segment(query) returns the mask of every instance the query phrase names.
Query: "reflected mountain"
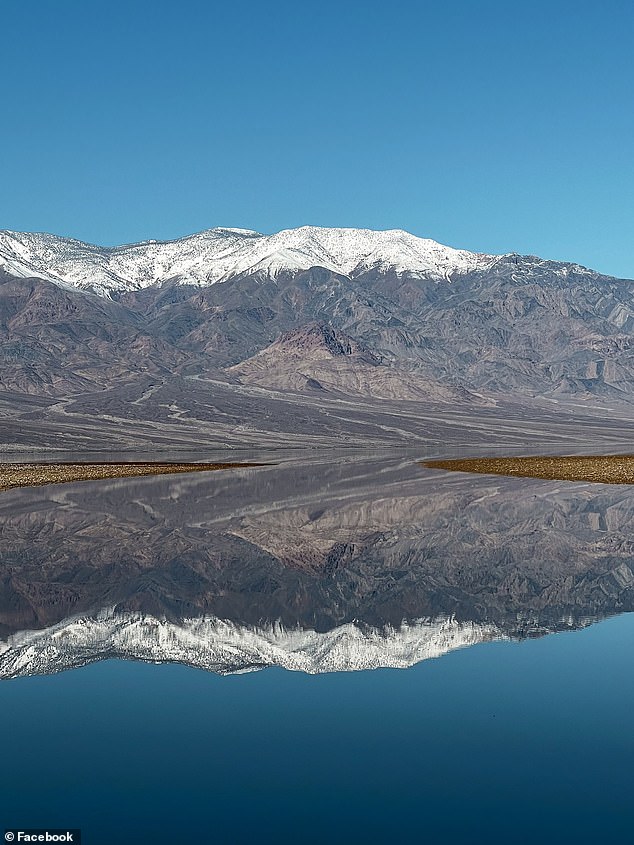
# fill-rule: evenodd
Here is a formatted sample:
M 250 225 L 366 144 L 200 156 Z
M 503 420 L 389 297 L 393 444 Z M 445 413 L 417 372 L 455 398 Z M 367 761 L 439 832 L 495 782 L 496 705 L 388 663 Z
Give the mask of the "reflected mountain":
M 426 659 L 440 656 L 454 649 L 505 637 L 496 626 L 457 622 L 452 619 L 431 620 L 379 630 L 351 623 L 323 632 L 307 629 L 287 629 L 278 624 L 259 627 L 239 626 L 227 621 L 207 617 L 188 619 L 175 623 L 140 614 L 121 612 L 108 609 L 91 618 L 78 617 L 39 632 L 22 632 L 11 637 L 9 643 L 0 644 L 0 669 L 3 677 L 50 673 L 76 667 L 97 660 L 115 657 L 157 662 L 177 662 L 223 674 L 250 671 L 272 666 L 311 673 L 371 669 L 383 667 L 405 668 Z
M 54 672 L 110 657 L 181 663 L 223 673 L 277 666 L 311 672 L 407 666 L 458 648 L 495 639 L 532 637 L 582 627 L 594 620 L 634 609 L 634 490 L 624 486 L 468 475 L 421 467 L 421 454 L 275 457 L 278 465 L 227 472 L 88 482 L 7 491 L 0 499 L 0 678 Z

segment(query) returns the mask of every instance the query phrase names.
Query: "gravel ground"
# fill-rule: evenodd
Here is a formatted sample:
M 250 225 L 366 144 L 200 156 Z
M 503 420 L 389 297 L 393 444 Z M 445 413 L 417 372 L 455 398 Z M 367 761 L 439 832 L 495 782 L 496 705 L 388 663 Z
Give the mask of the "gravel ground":
M 474 473 L 573 481 L 596 482 L 614 484 L 634 484 L 634 455 L 608 455 L 606 456 L 545 456 L 436 460 L 421 462 L 424 467 L 431 468 Z
M 245 463 L 136 463 L 14 463 L 0 464 L 0 491 L 18 487 L 27 487 L 66 482 L 131 477 L 164 474 L 197 472 L 259 466 L 263 464 Z

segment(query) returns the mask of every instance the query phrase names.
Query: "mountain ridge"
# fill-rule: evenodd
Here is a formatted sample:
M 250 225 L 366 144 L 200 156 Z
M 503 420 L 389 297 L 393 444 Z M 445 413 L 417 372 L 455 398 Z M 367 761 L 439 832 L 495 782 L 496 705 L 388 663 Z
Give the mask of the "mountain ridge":
M 246 273 L 263 272 L 273 274 L 320 267 L 345 276 L 350 276 L 374 267 L 446 278 L 453 272 L 463 272 L 486 265 L 498 257 L 448 247 L 429 239 L 421 238 L 401 230 L 373 230 L 304 226 L 267 235 L 248 230 L 219 227 L 169 241 L 152 240 L 112 247 L 103 247 L 45 233 L 22 233 L 9 230 L 0 230 L 0 260 L 8 271 L 24 276 L 41 274 L 50 281 L 92 290 L 102 296 L 162 284 L 178 278 L 182 284 L 193 284 L 203 287 Z

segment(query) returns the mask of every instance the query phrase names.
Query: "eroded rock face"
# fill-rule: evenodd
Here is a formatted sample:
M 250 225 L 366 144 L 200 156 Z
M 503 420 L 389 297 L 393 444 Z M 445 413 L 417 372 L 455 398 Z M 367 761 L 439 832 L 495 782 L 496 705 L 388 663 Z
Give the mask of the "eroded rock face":
M 477 405 L 486 404 L 482 397 L 444 385 L 436 379 L 413 372 L 407 372 L 387 363 L 340 330 L 318 323 L 311 323 L 298 329 L 291 330 L 249 359 L 228 369 L 229 373 L 238 377 L 242 383 L 297 393 L 316 390 L 339 396 L 364 396 L 382 399 L 420 401 L 469 402 Z
M 341 458 L 316 458 L 225 474 L 84 483 L 7 492 L 0 499 L 0 629 L 7 672 L 28 673 L 29 653 L 43 672 L 56 669 L 40 662 L 49 645 L 56 655 L 66 642 L 73 654 L 68 665 L 113 654 L 188 662 L 222 671 L 274 664 L 316 671 L 341 658 L 341 642 L 354 643 L 352 664 L 384 660 L 400 666 L 426 655 L 453 645 L 495 637 L 525 637 L 581 626 L 594 619 L 634 609 L 634 545 L 629 532 L 634 514 L 634 492 L 631 488 L 445 473 L 421 468 L 412 456 Z M 250 645 L 232 667 L 220 656 L 244 637 Z M 19 634 L 50 629 L 49 634 Z M 163 655 L 161 643 L 172 643 Z

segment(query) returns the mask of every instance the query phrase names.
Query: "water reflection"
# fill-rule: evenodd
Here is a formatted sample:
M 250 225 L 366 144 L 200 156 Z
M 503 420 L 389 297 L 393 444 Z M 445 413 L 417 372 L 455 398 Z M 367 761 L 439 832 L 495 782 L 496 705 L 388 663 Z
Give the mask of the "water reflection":
M 417 455 L 298 457 L 256 470 L 96 482 L 8 491 L 0 499 L 0 677 L 54 672 L 112 656 L 183 663 L 223 673 L 275 665 L 310 672 L 410 665 L 453 649 L 493 639 L 530 637 L 586 625 L 591 621 L 633 609 L 632 526 L 634 491 L 626 487 L 455 474 L 420 467 Z

